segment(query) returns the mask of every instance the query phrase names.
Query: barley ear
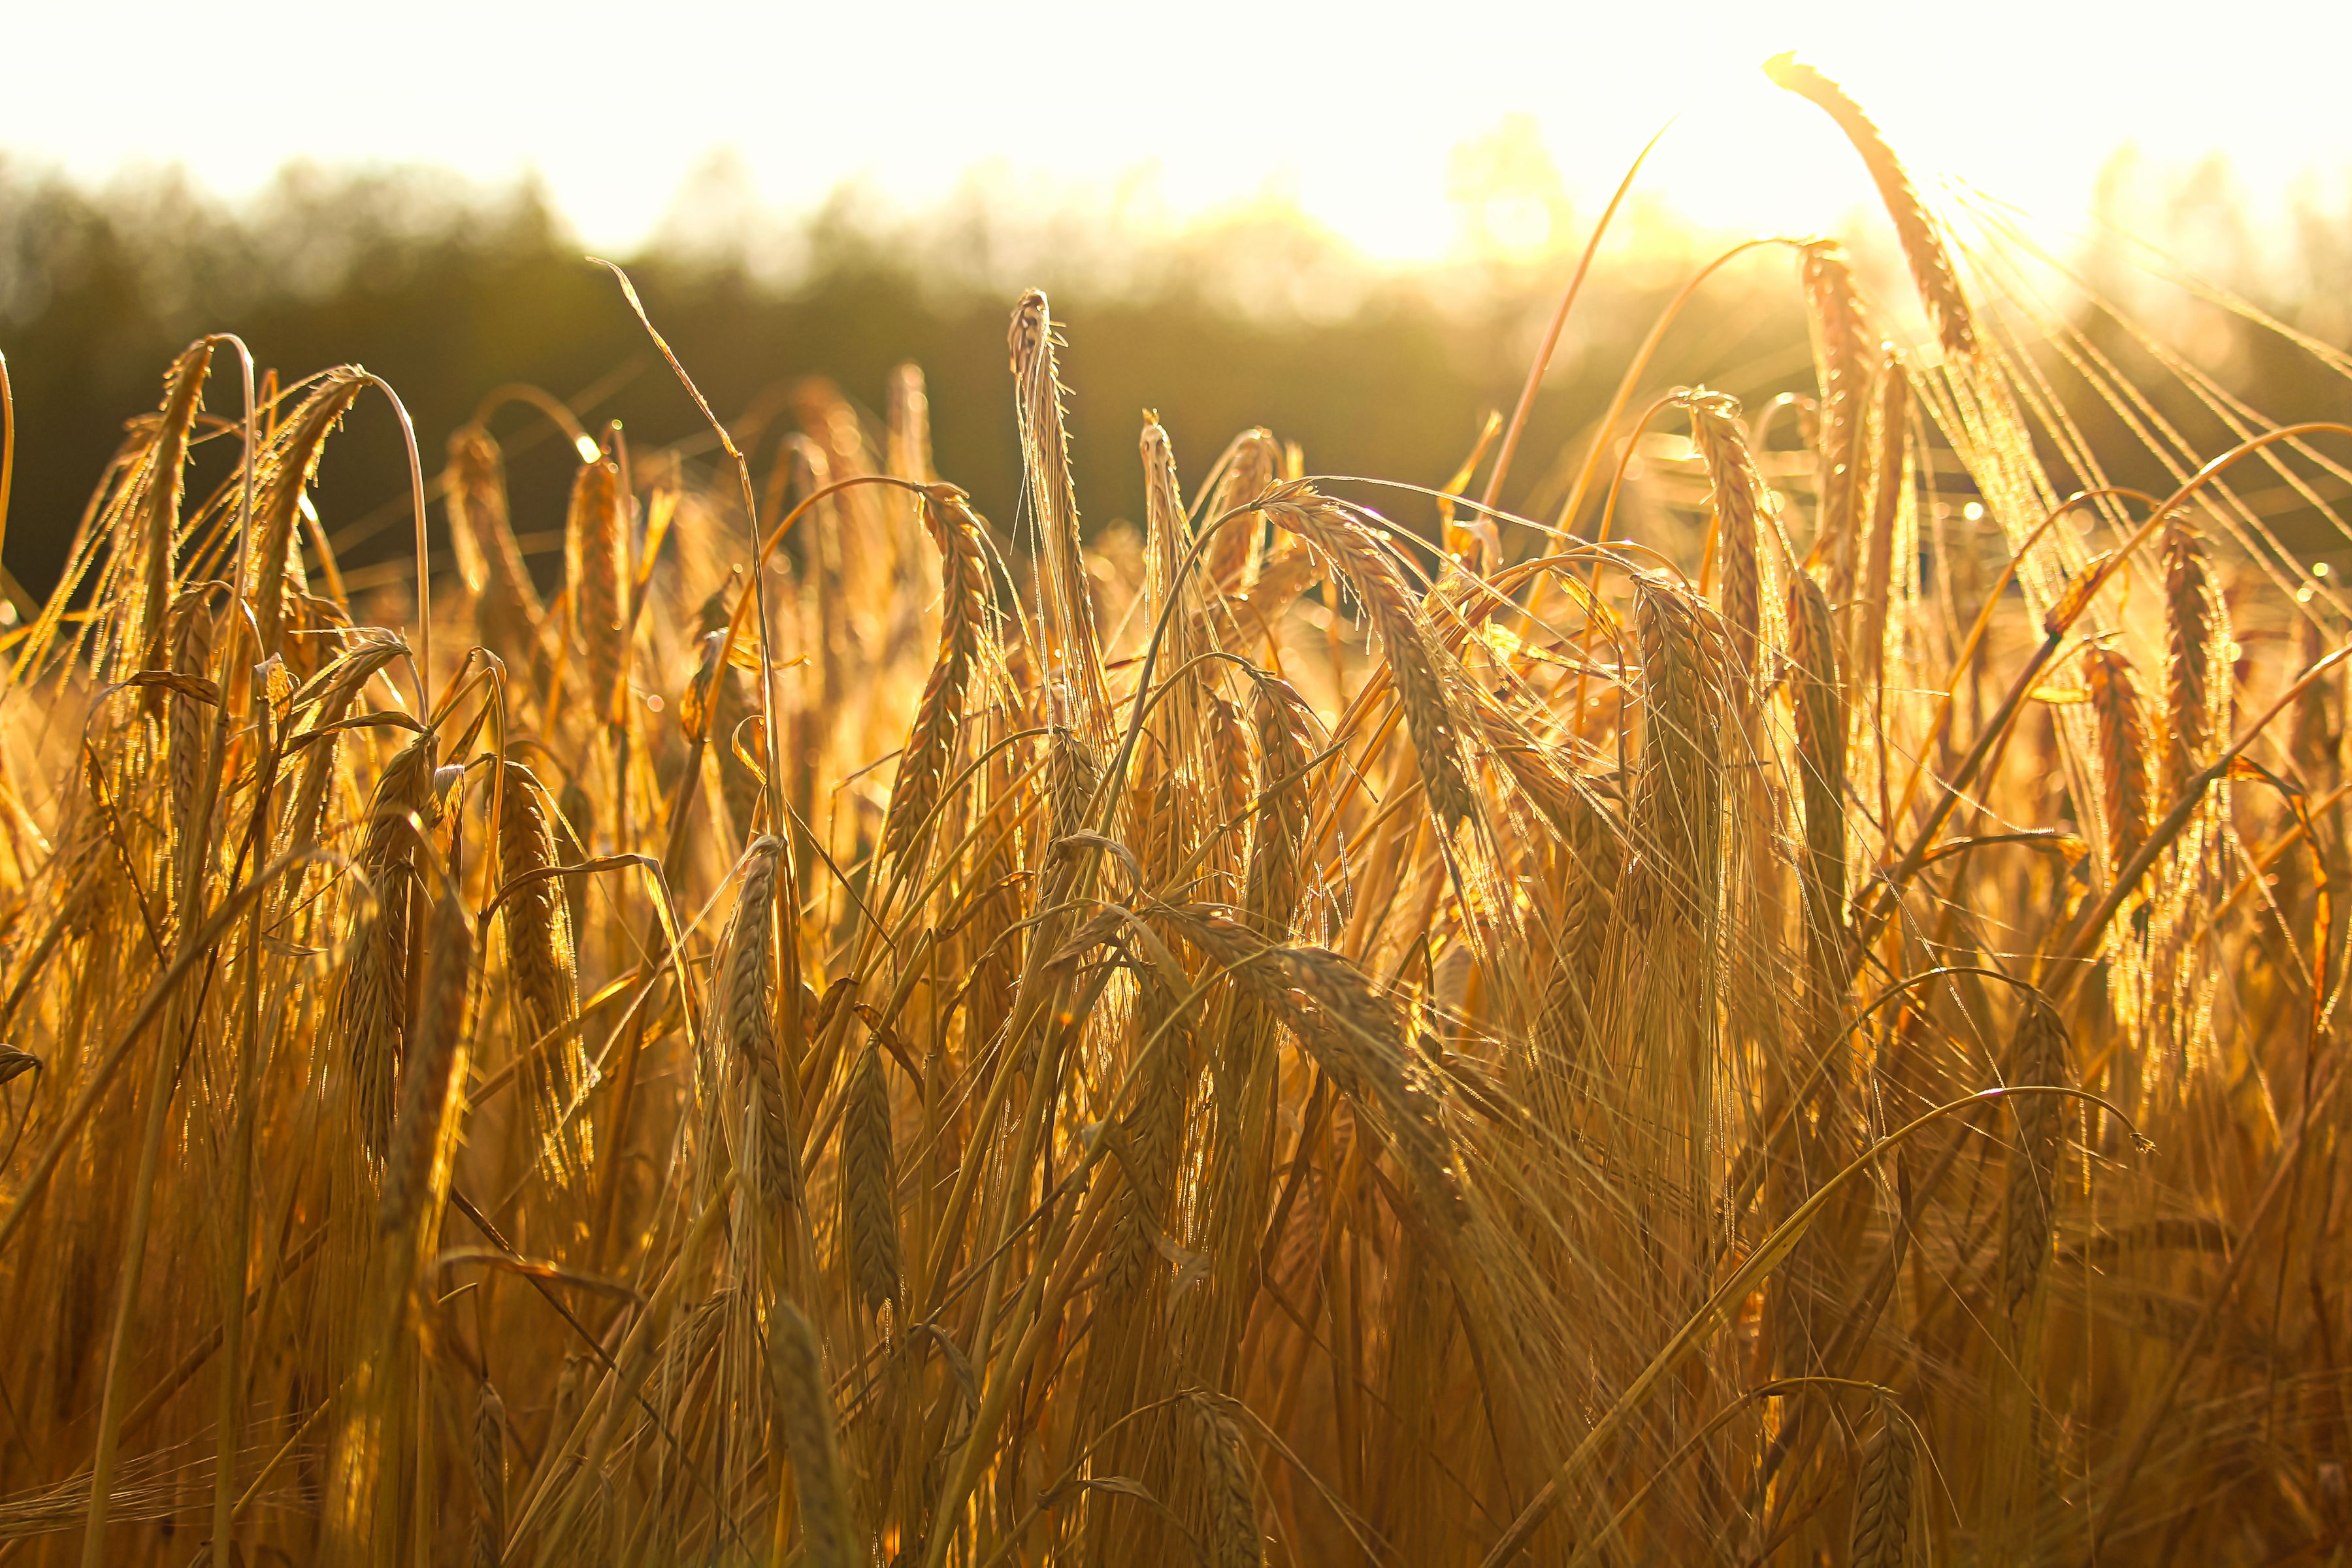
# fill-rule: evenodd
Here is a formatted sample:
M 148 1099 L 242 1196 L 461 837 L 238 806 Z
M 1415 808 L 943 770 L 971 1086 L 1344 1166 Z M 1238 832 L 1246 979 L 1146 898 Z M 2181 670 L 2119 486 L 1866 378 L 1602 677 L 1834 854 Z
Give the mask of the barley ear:
M 251 605 L 264 651 L 279 651 L 289 593 L 299 587 L 300 546 L 294 531 L 308 486 L 315 475 L 326 438 L 368 384 L 363 370 L 345 364 L 322 374 L 301 403 L 266 442 L 257 465 Z
M 475 597 L 481 630 L 495 650 L 511 661 L 533 658 L 544 609 L 511 525 L 502 457 L 497 442 L 480 424 L 467 424 L 450 436 L 445 484 L 451 532 L 466 584 Z
M 1818 955 L 1829 955 L 1843 940 L 1847 864 L 1844 800 L 1847 730 L 1846 701 L 1839 670 L 1835 633 L 1827 600 L 1812 576 L 1801 571 L 1794 574 L 1790 589 L 1790 682 L 1796 717 L 1797 761 L 1804 805 L 1806 834 L 1802 867 L 1809 925 Z
M 1856 693 L 1876 693 L 1882 685 L 1888 626 L 1896 585 L 1895 580 L 1896 537 L 1906 476 L 1906 458 L 1911 424 L 1910 389 L 1901 355 L 1886 345 L 1878 374 L 1879 408 L 1877 449 L 1873 464 L 1872 510 L 1862 547 L 1863 565 L 1857 588 L 1859 601 L 1850 615 L 1849 671 Z
M 1657 884 L 1686 920 L 1699 920 L 1717 892 L 1723 752 L 1718 704 L 1721 643 L 1712 612 L 1673 584 L 1644 579 L 1639 587 L 1634 617 L 1641 649 L 1644 719 L 1635 807 L 1643 841 L 1655 861 Z
M 1255 427 L 1234 439 L 1231 458 L 1212 496 L 1205 518 L 1212 523 L 1257 499 L 1274 485 L 1281 452 L 1271 432 Z M 1209 582 L 1224 594 L 1245 592 L 1256 579 L 1263 562 L 1265 524 L 1262 515 L 1229 521 L 1212 537 L 1204 562 Z
M 853 1537 L 847 1488 L 837 1446 L 834 1414 L 816 1332 L 796 1304 L 779 1300 L 769 1324 L 769 1363 L 774 1422 L 792 1463 L 806 1563 L 813 1568 L 850 1568 L 865 1560 Z
M 967 704 L 983 656 L 989 613 L 988 569 L 978 520 L 959 494 L 940 486 L 919 500 L 921 515 L 940 552 L 942 588 L 940 635 L 935 662 L 924 688 L 893 785 L 881 837 L 882 853 L 887 859 L 903 859 L 941 802 L 947 782 L 960 753 Z
M 1102 784 L 1102 765 L 1097 752 L 1077 731 L 1067 728 L 1055 728 L 1049 738 L 1046 774 L 1050 819 L 1056 840 L 1087 830 L 1091 825 L 1088 815 Z
M 624 492 L 618 461 L 607 454 L 582 467 L 574 483 L 566 525 L 567 595 L 574 650 L 583 657 L 589 699 L 598 720 L 606 720 L 614 710 L 625 673 L 631 575 L 629 562 L 629 497 Z
M 2003 1305 L 2012 1324 L 2023 1318 L 2050 1253 L 2063 1114 L 2057 1098 L 2044 1093 L 2017 1095 L 2009 1100 L 2016 1130 L 2009 1162 L 2000 1265 Z M 2015 1040 L 2010 1082 L 2019 1086 L 2063 1086 L 2067 1076 L 2064 1031 L 2045 1001 L 2032 999 Z
M 1008 337 L 1026 489 L 1038 521 L 1041 573 L 1045 600 L 1047 679 L 1060 719 L 1079 728 L 1091 742 L 1100 742 L 1111 732 L 1110 703 L 1084 555 L 1063 410 L 1065 395 L 1056 362 L 1057 329 L 1043 289 L 1024 292 L 1014 310 Z
M 1891 1405 L 1882 1405 L 1880 1427 L 1864 1445 L 1856 1479 L 1853 1521 L 1847 1562 L 1849 1568 L 1902 1568 L 1907 1561 L 1916 1457 L 1909 1425 Z
M 1797 62 L 1792 54 L 1783 54 L 1766 63 L 1766 72 L 1777 85 L 1810 100 L 1828 113 L 1863 158 L 1894 224 L 1923 302 L 1946 350 L 1956 357 L 1970 354 L 1976 345 L 1972 317 L 1932 216 L 1919 198 L 1908 174 L 1875 125 L 1837 83 L 1812 68 Z
M 2226 710 L 2231 669 L 2221 645 L 2228 639 L 2223 613 L 2211 580 L 2203 542 L 2192 529 L 2177 521 L 2168 527 L 2165 542 L 2167 664 L 2166 668 L 2167 733 L 2164 763 L 2164 788 L 2168 806 L 2189 790 L 2196 774 L 2208 763 L 2217 735 L 2216 700 Z
M 868 1308 L 877 1310 L 899 1300 L 901 1263 L 895 1192 L 893 1135 L 888 1086 L 878 1046 L 868 1046 L 857 1058 L 844 1094 L 841 1132 L 841 1177 L 845 1240 L 852 1277 L 859 1295 Z
M 1735 689 L 1744 694 L 1755 677 L 1761 626 L 1761 585 L 1759 550 L 1759 520 L 1764 510 L 1766 492 L 1739 418 L 1739 404 L 1728 395 L 1701 390 L 1688 398 L 1694 441 L 1708 475 L 1716 520 L 1722 607 L 1734 666 Z
M 1806 247 L 1800 272 L 1811 325 L 1819 394 L 1818 444 L 1820 463 L 1819 500 L 1814 554 L 1832 576 L 1851 572 L 1852 554 L 1858 536 L 1863 473 L 1867 464 L 1865 437 L 1873 350 L 1869 326 L 1847 263 L 1838 247 L 1825 242 Z
M 1385 658 L 1414 751 L 1427 802 L 1442 830 L 1450 832 L 1464 822 L 1478 820 L 1482 814 L 1462 759 L 1460 729 L 1444 686 L 1443 656 L 1428 637 L 1395 562 L 1363 522 L 1301 481 L 1285 484 L 1270 495 L 1265 510 L 1276 525 L 1301 539 L 1343 574 L 1363 608 Z
M 479 1506 L 472 1538 L 472 1568 L 498 1568 L 505 1544 L 507 1512 L 505 1468 L 505 1412 L 503 1403 L 494 1386 L 486 1380 L 480 1386 L 473 1434 L 472 1461 L 473 1479 Z
M 736 1113 L 746 1146 L 738 1152 L 738 1165 L 754 1176 L 757 1199 L 772 1225 L 780 1222 L 786 1208 L 797 1202 L 800 1188 L 797 1132 L 777 1024 L 772 987 L 782 844 L 772 836 L 761 835 L 747 848 L 735 912 L 722 936 L 715 963 L 714 1005 L 719 1010 L 712 1030 L 717 1052 L 740 1077 L 745 1098 Z
M 1195 1450 L 1202 1468 L 1205 1554 L 1211 1568 L 1261 1568 L 1265 1560 L 1263 1536 L 1256 1510 L 1253 1481 L 1236 1426 L 1211 1396 L 1196 1389 L 1186 1397 Z
M 572 1022 L 578 1011 L 575 947 L 560 879 L 544 874 L 559 865 L 559 849 L 541 787 L 529 768 L 511 761 L 502 763 L 501 817 L 498 842 L 499 879 L 505 893 L 501 910 L 509 979 L 513 992 L 518 1048 L 526 1050 Z M 584 1040 L 574 1028 L 529 1058 L 521 1071 L 529 1091 L 527 1111 L 541 1159 L 560 1182 L 568 1182 L 584 1173 L 592 1154 L 573 1113 L 589 1086 Z
M 380 1229 L 389 1237 L 429 1215 L 446 1194 L 465 1097 L 467 1053 L 466 1006 L 474 952 L 474 931 L 463 902 L 453 890 L 445 890 L 435 903 L 426 931 L 428 963 L 414 1047 L 403 1083 L 400 1111 L 394 1123 L 379 1208 Z
M 356 866 L 373 896 L 373 910 L 354 916 L 354 951 L 338 990 L 333 1030 L 349 1068 L 363 1141 L 371 1152 L 383 1158 L 390 1145 L 408 1033 L 409 918 L 417 874 L 417 827 L 430 822 L 433 811 L 434 741 L 430 734 L 420 736 L 389 760 L 377 781 Z
M 1250 920 L 1271 942 L 1286 942 L 1304 898 L 1311 746 L 1305 726 L 1305 704 L 1288 686 L 1267 675 L 1254 683 L 1252 716 L 1262 779 L 1252 850 L 1245 874 L 1244 909 Z
M 2095 647 L 2088 652 L 2088 688 L 2098 731 L 2103 814 L 2105 817 L 2110 867 L 2118 869 L 2132 860 L 2147 839 L 2153 816 L 2147 752 L 2140 701 L 2129 660 L 2119 650 Z
M 182 353 L 170 369 L 159 421 L 135 482 L 142 484 L 136 521 L 140 584 L 135 646 L 143 668 L 167 668 L 167 626 L 175 594 L 176 554 L 190 435 L 201 407 L 203 388 L 213 353 L 210 340 L 201 340 Z

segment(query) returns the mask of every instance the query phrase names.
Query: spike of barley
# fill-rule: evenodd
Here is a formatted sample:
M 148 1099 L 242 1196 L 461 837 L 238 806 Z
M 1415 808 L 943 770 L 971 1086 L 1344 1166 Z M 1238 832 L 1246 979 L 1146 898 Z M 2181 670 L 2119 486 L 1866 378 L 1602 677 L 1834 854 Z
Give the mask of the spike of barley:
M 1776 84 L 1808 100 L 1829 114 L 1861 156 L 1891 217 L 1923 302 L 1947 352 L 1955 356 L 1969 356 L 1975 349 L 1974 321 L 1934 219 L 1917 195 L 1908 174 L 1875 125 L 1837 83 L 1786 53 L 1767 63 L 1766 69 Z

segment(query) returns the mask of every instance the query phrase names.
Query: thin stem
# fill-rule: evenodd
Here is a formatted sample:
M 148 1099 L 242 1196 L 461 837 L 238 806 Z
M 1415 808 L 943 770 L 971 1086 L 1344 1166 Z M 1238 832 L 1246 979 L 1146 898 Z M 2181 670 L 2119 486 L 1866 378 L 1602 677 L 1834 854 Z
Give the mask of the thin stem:
M 1650 140 L 1633 160 L 1595 226 L 1532 363 L 1504 437 L 1495 466 L 1481 496 L 1480 506 L 1491 510 L 1496 503 L 1536 396 L 1600 245 L 1645 160 L 1675 122 L 1671 118 Z

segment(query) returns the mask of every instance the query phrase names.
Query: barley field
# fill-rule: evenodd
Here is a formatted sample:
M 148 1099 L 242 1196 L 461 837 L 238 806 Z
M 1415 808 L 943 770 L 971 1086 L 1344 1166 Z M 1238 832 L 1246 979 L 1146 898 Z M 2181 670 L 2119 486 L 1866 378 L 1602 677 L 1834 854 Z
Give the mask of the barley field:
M 1767 68 L 1839 124 L 1879 189 L 1912 289 L 1869 299 L 1835 239 L 1774 240 L 1811 321 L 1816 391 L 1747 409 L 1645 356 L 1580 448 L 1559 513 L 1498 510 L 1572 286 L 1526 384 L 1452 478 L 1330 479 L 1276 431 L 1182 455 L 1143 416 L 1147 510 L 1133 530 L 1082 530 L 1055 320 L 1042 292 L 1013 305 L 1007 348 L 1026 479 L 994 518 L 932 466 L 924 380 L 908 365 L 859 407 L 824 384 L 691 447 L 640 451 L 530 388 L 499 388 L 439 451 L 360 367 L 279 374 L 223 336 L 189 345 L 99 480 L 60 586 L 9 629 L 0 739 L 0 1563 L 1010 1567 L 1014 1564 L 2334 1563 L 2352 1542 L 2352 1268 L 2345 1261 L 2345 614 L 2334 580 L 2279 541 L 2277 498 L 2339 530 L 2352 426 L 2270 424 L 2149 335 L 2129 372 L 1927 205 L 1858 107 L 1786 58 Z M 351 425 L 411 443 L 416 568 L 399 590 L 348 592 L 309 486 Z M 500 446 L 551 428 L 578 453 L 558 580 L 533 576 Z M 207 494 L 186 478 L 204 446 L 237 454 Z

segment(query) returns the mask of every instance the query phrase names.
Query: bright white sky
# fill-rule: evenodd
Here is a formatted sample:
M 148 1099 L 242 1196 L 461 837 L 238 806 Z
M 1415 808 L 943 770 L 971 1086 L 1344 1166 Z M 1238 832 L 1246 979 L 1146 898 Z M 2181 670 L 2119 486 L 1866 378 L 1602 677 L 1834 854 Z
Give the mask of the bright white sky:
M 1828 226 L 1870 198 L 1858 167 L 1817 112 L 1769 88 L 1757 65 L 1787 47 L 1846 83 L 1920 174 L 1956 174 L 2066 228 L 2080 221 L 2099 166 L 2125 141 L 2163 163 L 2224 150 L 2257 192 L 2276 195 L 2306 166 L 2326 171 L 2322 199 L 2342 210 L 2352 143 L 2340 73 L 2352 47 L 2352 4 L 2085 4 L 2079 0 L 1981 0 L 1936 4 L 1674 0 L 1674 4 L 1201 0 L 1160 5 L 893 0 L 860 5 L 395 0 L 395 4 L 0 0 L 0 150 L 99 180 L 124 167 L 180 163 L 221 195 L 249 194 L 284 160 L 438 163 L 493 182 L 535 169 L 588 244 L 625 249 L 659 224 L 681 179 L 715 148 L 735 147 L 766 201 L 796 211 L 854 178 L 906 208 L 943 196 L 975 165 L 1068 204 L 1142 189 L 1162 215 L 1179 219 L 1270 193 L 1285 195 L 1376 258 L 1407 262 L 1444 255 L 1464 233 L 1448 185 L 1453 150 L 1523 114 L 1588 214 L 1653 129 L 1682 113 L 1643 184 L 1709 227 L 1790 231 Z

